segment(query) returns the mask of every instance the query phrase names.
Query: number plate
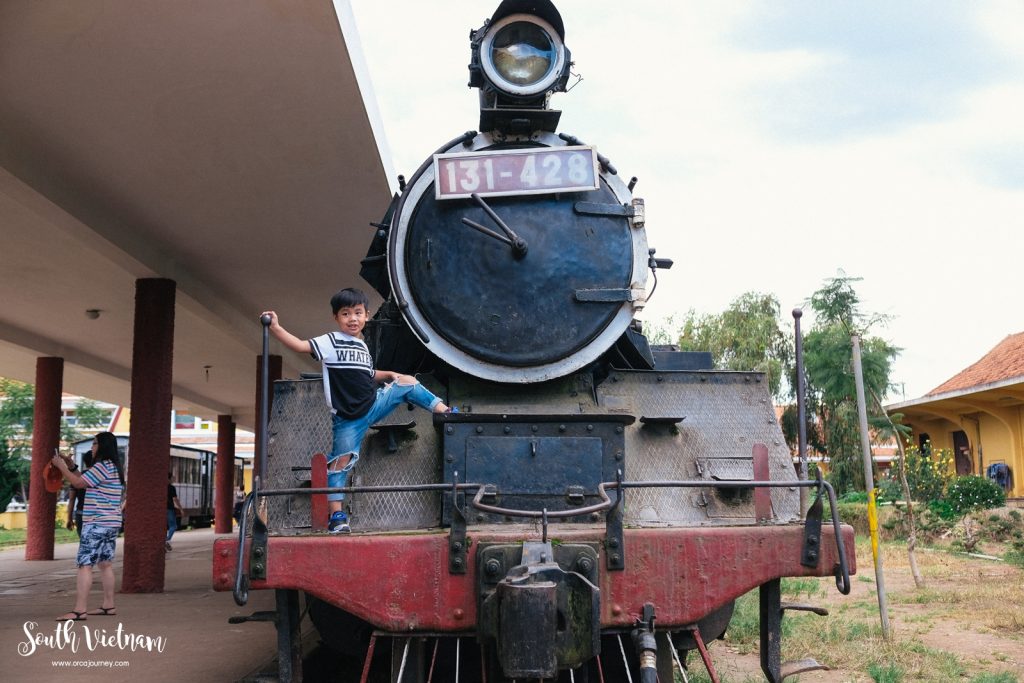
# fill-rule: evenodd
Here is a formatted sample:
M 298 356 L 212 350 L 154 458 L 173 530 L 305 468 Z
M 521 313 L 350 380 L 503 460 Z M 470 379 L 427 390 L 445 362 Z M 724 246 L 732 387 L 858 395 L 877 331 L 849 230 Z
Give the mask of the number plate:
M 467 198 L 475 193 L 484 196 L 500 196 L 595 190 L 600 186 L 596 150 L 591 146 L 571 146 L 463 153 L 436 154 L 433 158 L 435 177 L 435 199 Z

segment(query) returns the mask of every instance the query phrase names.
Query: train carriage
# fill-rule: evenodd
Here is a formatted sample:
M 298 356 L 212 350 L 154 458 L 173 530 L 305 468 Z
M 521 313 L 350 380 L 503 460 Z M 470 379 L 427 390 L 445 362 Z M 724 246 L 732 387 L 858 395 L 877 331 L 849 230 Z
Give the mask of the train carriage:
M 214 452 L 198 448 L 169 444 L 170 457 L 169 462 L 170 481 L 176 488 L 183 512 L 178 521 L 180 527 L 206 528 L 212 524 L 215 512 L 214 497 Z M 125 472 L 126 486 L 130 480 L 130 456 L 129 437 L 121 435 L 116 437 Z M 82 466 L 84 455 L 91 450 L 92 438 L 73 443 L 73 454 L 78 465 Z M 235 457 L 234 486 L 243 483 L 244 459 Z

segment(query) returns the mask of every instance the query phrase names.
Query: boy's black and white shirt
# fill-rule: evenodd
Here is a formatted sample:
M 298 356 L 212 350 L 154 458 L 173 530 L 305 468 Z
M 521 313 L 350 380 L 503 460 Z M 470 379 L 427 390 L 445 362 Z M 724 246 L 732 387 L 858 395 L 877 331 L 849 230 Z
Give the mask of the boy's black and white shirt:
M 333 412 L 344 419 L 356 419 L 366 414 L 375 402 L 377 384 L 374 380 L 374 370 L 372 358 L 365 343 L 361 340 L 341 332 L 331 332 L 309 340 L 313 357 L 321 362 L 325 397 Z

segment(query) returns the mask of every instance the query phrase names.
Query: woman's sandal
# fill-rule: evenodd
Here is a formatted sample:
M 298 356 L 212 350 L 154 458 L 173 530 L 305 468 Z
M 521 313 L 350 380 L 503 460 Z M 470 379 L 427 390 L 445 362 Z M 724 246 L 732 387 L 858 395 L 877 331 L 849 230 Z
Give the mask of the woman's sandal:
M 72 621 L 83 621 L 87 620 L 85 616 L 88 613 L 84 612 L 77 612 L 72 610 L 65 614 L 71 614 L 76 615 L 72 618 L 62 617 L 56 619 L 55 621 L 59 622 Z
M 112 607 L 108 608 L 101 607 L 94 611 L 87 612 L 88 615 L 93 616 L 116 616 L 116 607 Z

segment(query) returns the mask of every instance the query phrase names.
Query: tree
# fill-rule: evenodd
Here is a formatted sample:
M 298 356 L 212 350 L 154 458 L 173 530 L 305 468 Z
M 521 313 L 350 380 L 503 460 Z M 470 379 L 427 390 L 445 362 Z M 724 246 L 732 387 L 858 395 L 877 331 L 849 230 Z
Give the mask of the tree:
M 29 479 L 31 467 L 31 444 L 34 414 L 34 387 L 29 384 L 0 377 L 0 511 L 4 510 L 13 496 L 20 493 L 23 500 L 27 500 L 26 485 Z M 110 412 L 91 400 L 81 399 L 76 408 L 76 423 L 74 427 L 62 418 L 60 428 L 60 438 L 66 444 L 82 439 L 84 435 L 77 429 L 102 426 L 110 419 Z
M 829 480 L 839 493 L 856 488 L 865 489 L 856 403 L 855 380 L 852 369 L 852 334 L 860 335 L 864 387 L 866 394 L 884 396 L 890 388 L 891 364 L 900 351 L 880 337 L 867 336 L 871 328 L 888 320 L 887 316 L 863 312 L 853 284 L 861 279 L 840 275 L 830 279 L 810 297 L 809 304 L 815 316 L 813 328 L 805 336 L 804 353 L 808 390 L 808 411 L 814 413 L 829 462 Z M 868 406 L 869 414 L 877 420 L 881 418 L 874 406 Z
M 71 444 L 84 438 L 84 434 L 79 430 L 100 427 L 106 425 L 110 419 L 111 414 L 109 410 L 101 407 L 94 401 L 84 398 L 79 400 L 75 407 L 75 421 L 74 425 L 69 424 L 67 420 L 62 417 L 61 428 L 61 440 L 66 444 Z
M 34 414 L 34 391 L 31 385 L 0 377 L 0 511 L 6 508 L 13 496 L 20 492 L 23 499 L 28 500 L 25 488 L 30 473 L 30 451 L 32 427 Z
M 788 376 L 793 357 L 791 335 L 783 329 L 779 302 L 776 295 L 756 292 L 747 292 L 732 301 L 722 314 L 697 315 L 691 310 L 686 316 L 679 338 L 679 349 L 686 351 L 710 351 L 717 368 L 721 369 L 765 372 L 768 379 L 770 391 L 778 399 L 788 392 L 783 386 L 782 377 Z

